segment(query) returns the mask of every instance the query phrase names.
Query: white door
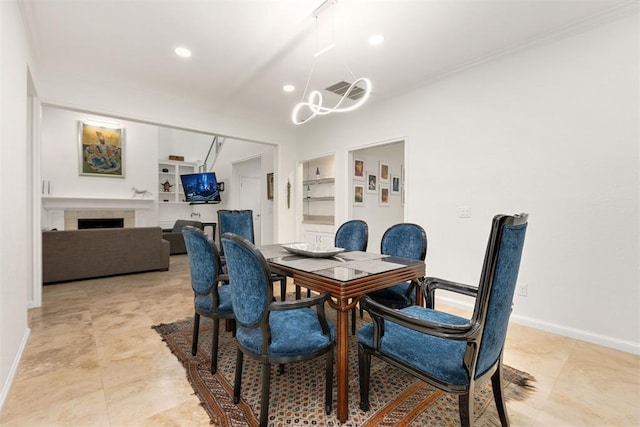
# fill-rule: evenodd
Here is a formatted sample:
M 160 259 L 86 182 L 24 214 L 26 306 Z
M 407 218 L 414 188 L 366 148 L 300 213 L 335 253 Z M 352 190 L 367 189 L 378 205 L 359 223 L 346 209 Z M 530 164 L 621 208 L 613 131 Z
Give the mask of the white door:
M 253 211 L 254 233 L 255 245 L 261 245 L 261 230 L 262 226 L 261 221 L 261 182 L 259 178 L 242 176 L 241 179 L 240 204 L 240 209 L 250 209 Z

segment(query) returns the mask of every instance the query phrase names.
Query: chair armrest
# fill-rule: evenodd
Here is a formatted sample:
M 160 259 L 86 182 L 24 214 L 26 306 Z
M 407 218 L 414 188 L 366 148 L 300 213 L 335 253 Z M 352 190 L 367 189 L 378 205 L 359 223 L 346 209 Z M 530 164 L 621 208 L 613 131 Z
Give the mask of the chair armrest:
M 272 302 L 268 308 L 272 311 L 279 311 L 296 309 L 303 308 L 309 308 L 318 305 L 322 305 L 330 296 L 326 293 L 315 296 L 298 300 L 290 301 Z
M 443 338 L 464 341 L 470 341 L 476 339 L 481 327 L 478 322 L 472 319 L 465 324 L 457 325 L 435 322 L 409 315 L 400 310 L 392 309 L 376 302 L 367 295 L 361 302 L 374 321 L 374 345 L 377 346 L 377 343 L 384 333 L 383 320 L 389 321 L 419 332 L 438 337 Z
M 324 302 L 331 297 L 326 293 L 320 295 L 300 300 L 291 301 L 275 302 L 270 303 L 269 308 L 272 311 L 278 311 L 312 307 L 316 305 L 316 309 L 319 322 L 324 335 L 329 336 L 331 334 L 329 325 L 327 321 L 324 308 L 325 306 Z
M 478 291 L 477 287 L 461 283 L 433 277 L 426 277 L 422 286 L 422 291 L 425 298 L 427 308 L 434 308 L 435 298 L 435 290 L 441 289 L 469 296 L 476 297 Z

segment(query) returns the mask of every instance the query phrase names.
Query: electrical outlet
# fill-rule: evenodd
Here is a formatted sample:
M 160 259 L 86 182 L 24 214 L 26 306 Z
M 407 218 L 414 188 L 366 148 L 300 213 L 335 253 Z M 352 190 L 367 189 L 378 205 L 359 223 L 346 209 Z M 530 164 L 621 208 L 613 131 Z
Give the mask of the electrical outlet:
M 527 297 L 528 293 L 528 285 L 525 283 L 520 283 L 518 289 L 518 295 L 523 297 Z
M 471 218 L 471 216 L 470 207 L 466 206 L 463 206 L 458 208 L 458 217 L 461 218 Z

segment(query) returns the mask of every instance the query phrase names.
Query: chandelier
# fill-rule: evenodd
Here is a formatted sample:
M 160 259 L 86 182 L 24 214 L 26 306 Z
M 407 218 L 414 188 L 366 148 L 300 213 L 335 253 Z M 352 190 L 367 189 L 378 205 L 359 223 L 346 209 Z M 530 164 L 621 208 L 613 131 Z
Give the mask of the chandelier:
M 335 105 L 331 107 L 323 105 L 323 97 L 321 91 L 315 90 L 310 92 L 306 101 L 304 101 L 315 66 L 317 59 L 322 55 L 335 47 L 336 45 L 333 39 L 333 30 L 332 32 L 332 43 L 321 49 L 316 51 L 313 62 L 302 97 L 302 101 L 295 105 L 292 112 L 291 117 L 292 122 L 297 125 L 303 124 L 313 119 L 318 116 L 322 116 L 334 113 L 342 113 L 356 110 L 368 100 L 372 90 L 372 85 L 370 79 L 363 77 L 358 78 L 349 68 L 345 66 L 352 76 L 354 80 L 345 91 L 341 94 L 341 98 Z M 334 6 L 337 0 L 327 0 L 319 7 L 314 12 L 314 17 L 316 21 L 316 48 L 318 43 L 318 17 L 327 4 Z M 350 97 L 355 91 L 363 93 L 358 95 L 356 102 L 349 105 L 344 105 Z M 306 111 L 308 115 L 301 117 L 301 111 Z

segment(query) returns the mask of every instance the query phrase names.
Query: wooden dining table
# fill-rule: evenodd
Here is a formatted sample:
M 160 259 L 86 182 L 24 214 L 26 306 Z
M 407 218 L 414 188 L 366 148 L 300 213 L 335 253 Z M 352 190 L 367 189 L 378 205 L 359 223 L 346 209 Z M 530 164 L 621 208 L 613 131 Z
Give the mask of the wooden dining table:
M 337 311 L 336 367 L 337 389 L 337 418 L 342 424 L 347 420 L 349 399 L 348 386 L 348 315 L 362 297 L 371 292 L 425 276 L 425 262 L 367 252 L 343 252 L 332 257 L 304 256 L 287 252 L 280 243 L 258 247 L 274 272 L 285 274 L 293 279 L 297 287 L 304 287 L 320 293 L 330 293 L 329 305 Z

